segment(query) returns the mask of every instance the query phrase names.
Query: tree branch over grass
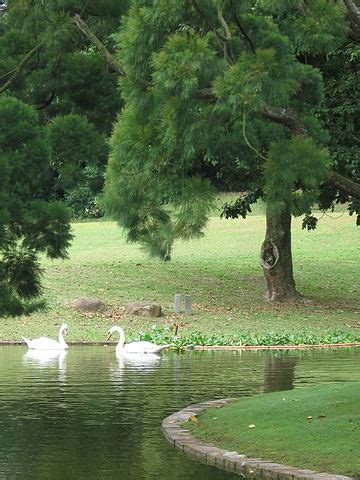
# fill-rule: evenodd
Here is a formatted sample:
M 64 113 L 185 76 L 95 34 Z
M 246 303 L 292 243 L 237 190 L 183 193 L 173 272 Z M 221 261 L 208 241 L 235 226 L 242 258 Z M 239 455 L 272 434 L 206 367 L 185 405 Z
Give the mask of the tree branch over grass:
M 296 112 L 288 108 L 284 108 L 276 107 L 265 104 L 263 104 L 260 111 L 262 116 L 276 123 L 282 124 L 291 130 L 294 135 L 308 135 L 307 130 L 296 113 Z M 353 196 L 355 198 L 360 199 L 360 184 L 355 182 L 348 178 L 330 169 L 328 171 L 329 175 L 327 181 L 333 185 L 339 190 L 347 195 Z M 217 100 L 211 88 L 204 88 L 197 92 L 200 97 Z
M 329 174 L 329 182 L 333 184 L 337 188 L 343 192 L 360 200 L 360 184 L 355 182 L 344 176 L 330 169 Z
M 295 112 L 289 109 L 274 107 L 266 105 L 263 105 L 261 112 L 263 116 L 275 122 L 286 126 L 296 135 L 307 135 L 307 130 L 298 117 Z M 354 197 L 360 200 L 360 184 L 355 182 L 344 176 L 330 169 L 329 170 L 328 182 L 332 184 L 341 191 L 346 194 Z

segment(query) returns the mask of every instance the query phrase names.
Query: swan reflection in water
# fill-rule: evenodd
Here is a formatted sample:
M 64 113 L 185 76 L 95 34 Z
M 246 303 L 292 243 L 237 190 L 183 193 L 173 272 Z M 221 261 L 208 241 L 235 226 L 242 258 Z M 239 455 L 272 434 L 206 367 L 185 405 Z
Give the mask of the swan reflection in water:
M 116 354 L 116 365 L 112 364 L 110 372 L 111 376 L 114 380 L 118 380 L 122 378 L 126 370 L 134 372 L 138 372 L 142 375 L 154 371 L 155 368 L 159 366 L 159 363 L 162 357 L 158 354 L 153 354 L 149 353 L 145 354 L 137 353 L 123 353 L 121 354 Z
M 58 366 L 59 376 L 59 381 L 64 381 L 66 373 L 66 360 L 67 350 L 29 350 L 23 355 L 24 363 L 34 366 L 37 368 L 41 369 L 49 367 L 54 367 Z

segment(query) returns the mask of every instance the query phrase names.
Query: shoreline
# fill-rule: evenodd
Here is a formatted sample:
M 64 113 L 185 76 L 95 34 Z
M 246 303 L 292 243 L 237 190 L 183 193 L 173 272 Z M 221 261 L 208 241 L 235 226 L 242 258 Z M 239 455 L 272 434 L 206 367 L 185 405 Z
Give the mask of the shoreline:
M 236 351 L 251 350 L 296 350 L 317 349 L 324 348 L 322 349 L 333 348 L 343 348 L 360 347 L 359 341 L 354 343 L 319 344 L 280 345 L 274 345 L 270 346 L 266 345 L 238 345 L 224 346 L 220 345 L 206 346 L 198 345 L 185 347 L 185 351 L 189 351 L 228 350 Z M 70 341 L 66 343 L 70 346 L 116 346 L 117 342 L 95 341 Z M 17 346 L 26 345 L 25 341 L 19 340 L 0 340 L 0 346 L 8 346 L 13 345 Z
M 319 473 L 309 469 L 304 469 L 280 464 L 273 462 L 255 458 L 251 458 L 241 453 L 225 450 L 204 442 L 191 435 L 188 430 L 184 429 L 181 425 L 191 417 L 198 414 L 204 409 L 216 407 L 220 408 L 230 402 L 237 400 L 233 398 L 212 400 L 191 405 L 165 418 L 162 423 L 162 431 L 166 438 L 173 447 L 179 449 L 200 461 L 226 471 L 234 473 L 247 478 L 263 478 L 283 480 L 305 479 L 312 480 L 351 480 L 351 477 L 335 474 L 330 474 L 323 472 Z

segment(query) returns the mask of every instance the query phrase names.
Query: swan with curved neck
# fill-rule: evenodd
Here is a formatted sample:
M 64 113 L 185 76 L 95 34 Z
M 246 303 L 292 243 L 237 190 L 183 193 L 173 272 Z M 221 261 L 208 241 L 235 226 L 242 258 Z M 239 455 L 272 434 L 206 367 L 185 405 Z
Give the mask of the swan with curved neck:
M 47 337 L 40 337 L 32 340 L 25 338 L 27 337 L 22 337 L 26 343 L 29 349 L 40 350 L 63 350 L 69 348 L 65 341 L 63 335 L 67 335 L 68 330 L 67 326 L 64 322 L 60 327 L 58 337 L 58 341 L 52 339 Z
M 123 329 L 119 326 L 114 326 L 109 329 L 107 340 L 109 340 L 115 332 L 120 333 L 120 338 L 118 343 L 116 346 L 116 354 L 118 355 L 128 353 L 152 354 L 161 352 L 161 351 L 170 346 L 168 345 L 159 345 L 146 341 L 131 342 L 125 345 L 125 333 Z

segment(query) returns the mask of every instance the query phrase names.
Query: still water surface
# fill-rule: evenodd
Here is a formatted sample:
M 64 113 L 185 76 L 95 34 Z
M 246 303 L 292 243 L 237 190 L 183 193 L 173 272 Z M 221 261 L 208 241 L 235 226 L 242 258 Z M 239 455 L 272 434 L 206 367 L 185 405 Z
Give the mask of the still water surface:
M 72 347 L 67 351 L 49 357 L 30 353 L 23 347 L 4 347 L 0 348 L 0 479 L 70 480 L 75 479 L 99 480 L 118 479 L 202 480 L 239 479 L 235 475 L 198 463 L 169 446 L 160 432 L 161 419 L 191 403 L 215 398 L 241 396 L 331 382 L 360 380 L 360 349 L 289 352 L 191 352 L 183 354 L 167 353 L 156 359 L 116 360 L 113 347 Z

